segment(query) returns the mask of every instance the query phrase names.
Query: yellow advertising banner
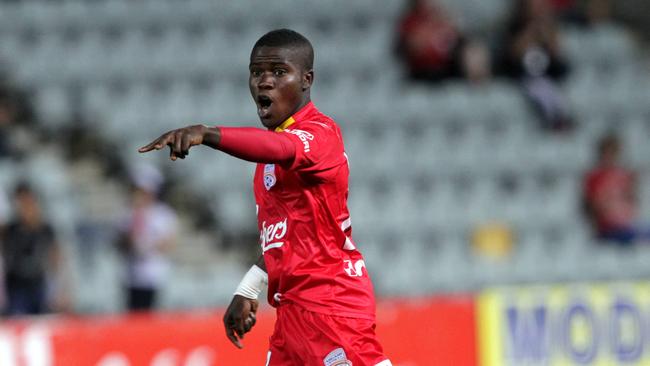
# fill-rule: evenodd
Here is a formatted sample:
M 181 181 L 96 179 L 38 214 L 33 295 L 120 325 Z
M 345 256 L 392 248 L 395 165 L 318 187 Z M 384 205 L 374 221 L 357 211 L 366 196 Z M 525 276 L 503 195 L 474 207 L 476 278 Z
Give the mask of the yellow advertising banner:
M 616 365 L 650 365 L 650 282 L 633 283 L 581 284 L 568 284 L 564 285 L 497 288 L 485 291 L 478 297 L 477 320 L 481 366 L 550 366 L 583 365 L 605 366 Z

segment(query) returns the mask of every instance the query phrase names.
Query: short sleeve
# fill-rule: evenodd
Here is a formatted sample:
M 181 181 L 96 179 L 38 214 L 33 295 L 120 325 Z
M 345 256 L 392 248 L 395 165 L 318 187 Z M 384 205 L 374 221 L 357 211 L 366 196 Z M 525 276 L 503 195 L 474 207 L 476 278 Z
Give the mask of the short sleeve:
M 288 135 L 295 146 L 295 156 L 292 164 L 288 169 L 304 173 L 317 173 L 327 171 L 339 165 L 344 162 L 343 145 L 340 137 L 334 126 L 319 122 L 305 121 L 295 128 L 287 129 L 283 132 Z

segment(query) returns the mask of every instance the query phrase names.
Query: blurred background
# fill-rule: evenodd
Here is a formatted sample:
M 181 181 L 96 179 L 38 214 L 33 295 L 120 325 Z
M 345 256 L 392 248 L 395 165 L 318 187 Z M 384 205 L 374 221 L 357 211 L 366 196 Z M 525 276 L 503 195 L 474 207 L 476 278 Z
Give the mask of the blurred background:
M 249 53 L 254 42 L 268 30 L 287 26 L 304 34 L 315 47 L 315 82 L 311 96 L 318 107 L 341 125 L 351 163 L 350 205 L 355 241 L 365 256 L 379 298 L 404 298 L 454 293 L 473 293 L 492 286 L 646 279 L 650 271 L 650 3 L 642 0 L 447 0 L 331 1 L 91 0 L 1 0 L 0 7 L 0 254 L 3 258 L 1 306 L 6 316 L 55 312 L 91 314 L 150 309 L 177 310 L 223 306 L 259 251 L 251 180 L 254 166 L 205 148 L 194 149 L 184 161 L 171 162 L 165 153 L 140 155 L 135 150 L 167 130 L 194 123 L 260 126 L 247 84 Z

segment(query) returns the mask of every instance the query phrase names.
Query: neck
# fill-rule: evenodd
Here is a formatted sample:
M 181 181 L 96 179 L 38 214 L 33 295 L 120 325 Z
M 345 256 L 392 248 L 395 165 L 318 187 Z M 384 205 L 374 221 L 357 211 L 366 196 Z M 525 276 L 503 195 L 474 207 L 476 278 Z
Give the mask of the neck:
M 292 115 L 293 115 L 304 107 L 311 102 L 310 94 L 308 90 L 304 95 L 301 102 L 294 110 L 291 114 Z
M 285 121 L 293 116 L 304 107 L 311 102 L 311 101 L 309 93 L 308 91 L 303 97 L 300 103 L 295 107 L 287 118 L 275 126 L 271 127 L 268 127 L 268 130 L 272 131 L 282 126 Z

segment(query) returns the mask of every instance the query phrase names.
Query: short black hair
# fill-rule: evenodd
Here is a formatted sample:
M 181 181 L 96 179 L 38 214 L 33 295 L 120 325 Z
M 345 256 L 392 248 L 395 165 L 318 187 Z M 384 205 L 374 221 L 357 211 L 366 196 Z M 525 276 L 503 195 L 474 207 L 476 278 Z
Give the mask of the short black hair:
M 27 195 L 31 195 L 35 194 L 35 192 L 31 185 L 25 180 L 22 180 L 17 183 L 14 188 L 14 195 L 16 196 Z
M 311 42 L 301 34 L 291 29 L 277 29 L 268 32 L 258 39 L 258 40 L 253 47 L 252 52 L 261 47 L 274 47 L 298 49 L 302 51 L 301 53 L 302 57 L 301 63 L 305 70 L 310 70 L 313 68 L 314 56 L 314 51 Z

